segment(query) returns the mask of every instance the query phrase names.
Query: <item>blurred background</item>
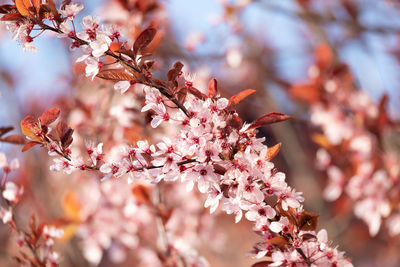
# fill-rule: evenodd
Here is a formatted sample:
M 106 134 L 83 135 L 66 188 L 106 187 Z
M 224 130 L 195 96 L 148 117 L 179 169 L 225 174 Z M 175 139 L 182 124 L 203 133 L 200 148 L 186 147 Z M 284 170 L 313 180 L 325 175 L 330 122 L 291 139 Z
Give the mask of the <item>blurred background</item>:
M 326 228 L 332 241 L 353 260 L 354 266 L 399 266 L 399 238 L 388 236 L 383 229 L 375 238 L 370 236 L 367 224 L 353 215 L 351 200 L 340 198 L 334 202 L 327 202 L 323 197 L 323 191 L 327 183 L 327 173 L 317 168 L 315 154 L 319 147 L 310 137 L 320 129 L 310 121 L 311 100 L 294 89 L 312 83 L 324 65 L 346 66 L 347 75 L 351 75 L 352 90 L 368 93 L 373 103 L 379 103 L 383 94 L 388 94 L 387 111 L 392 120 L 398 119 L 400 101 L 399 96 L 400 74 L 400 1 L 391 0 L 338 0 L 334 1 L 314 0 L 208 0 L 196 1 L 174 0 L 89 0 L 80 2 L 86 6 L 75 20 L 80 21 L 85 15 L 94 14 L 103 21 L 117 24 L 127 38 L 134 38 L 139 30 L 151 25 L 157 25 L 159 32 L 159 42 L 153 52 L 157 62 L 157 76 L 164 78 L 169 67 L 178 60 L 185 64 L 185 71 L 196 74 L 195 87 L 205 90 L 211 77 L 217 78 L 221 94 L 228 98 L 242 90 L 250 88 L 258 91 L 238 106 L 239 116 L 249 122 L 267 113 L 275 111 L 291 115 L 293 120 L 260 129 L 260 136 L 266 136 L 268 146 L 282 142 L 281 151 L 274 161 L 278 168 L 287 174 L 288 183 L 300 191 L 304 192 L 306 209 L 320 214 L 319 228 Z M 24 53 L 20 45 L 13 40 L 2 24 L 0 31 L 0 126 L 14 125 L 18 133 L 20 120 L 28 114 L 40 115 L 43 111 L 54 106 L 61 107 L 63 116 L 68 117 L 71 124 L 80 125 L 73 119 L 77 117 L 77 107 L 88 100 L 92 107 L 96 99 L 107 96 L 113 85 L 96 79 L 92 82 L 82 74 L 82 66 L 75 63 L 80 51 L 69 52 L 69 42 L 46 33 L 35 39 L 34 44 L 39 48 L 37 53 Z M 11 158 L 19 158 L 23 167 L 10 177 L 25 184 L 27 195 L 21 210 L 27 211 L 33 207 L 34 211 L 47 220 L 54 220 L 63 214 L 57 199 L 49 205 L 49 193 L 66 180 L 54 180 L 54 174 L 48 171 L 49 160 L 46 152 L 36 147 L 23 155 L 15 145 L 1 144 L 1 150 Z M 225 233 L 217 248 L 207 243 L 199 244 L 199 253 L 205 256 L 212 266 L 250 266 L 253 260 L 245 255 L 259 238 L 251 231 L 252 225 L 243 220 L 236 226 L 232 217 L 220 214 L 216 218 L 215 225 Z M 8 258 L 14 246 L 1 246 L 0 251 L 0 266 L 12 266 Z M 2 241 L 11 239 L 7 227 L 0 225 L 0 237 Z M 105 257 L 98 266 L 114 266 Z M 73 260 L 68 259 L 61 266 L 75 266 Z M 157 5 L 154 9 L 140 9 L 149 3 Z M 336 74 L 332 73 L 321 83 L 325 84 Z M 85 136 L 90 136 L 91 132 L 82 130 Z M 131 266 L 125 262 L 119 266 Z M 48 212 L 49 206 L 55 210 Z M 312 89 L 302 88 L 304 92 Z

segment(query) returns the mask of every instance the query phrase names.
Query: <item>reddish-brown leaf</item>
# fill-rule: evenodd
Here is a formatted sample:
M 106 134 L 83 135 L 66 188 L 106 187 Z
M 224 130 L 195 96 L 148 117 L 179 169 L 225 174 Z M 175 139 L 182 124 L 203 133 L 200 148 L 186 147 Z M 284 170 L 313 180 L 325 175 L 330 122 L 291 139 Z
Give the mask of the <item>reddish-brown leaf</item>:
M 326 69 L 332 66 L 334 58 L 334 56 L 332 50 L 328 44 L 326 43 L 320 43 L 315 50 L 315 55 L 318 67 L 322 69 Z
M 1 5 L 0 8 L 0 14 L 5 14 L 9 13 L 14 10 L 15 6 L 13 7 L 12 5 L 6 4 L 5 5 Z
M 5 134 L 13 130 L 15 128 L 11 126 L 7 126 L 9 127 L 0 127 L 0 137 Z
M 279 122 L 284 121 L 291 118 L 292 117 L 281 113 L 273 112 L 271 113 L 269 113 L 257 119 L 253 122 L 252 122 L 248 128 L 249 129 L 257 128 L 261 126 Z
M 311 104 L 316 102 L 320 100 L 322 97 L 322 93 L 318 84 L 314 83 L 309 83 L 311 84 L 301 84 L 292 86 L 289 91 L 291 96 L 295 98 L 300 100 L 305 101 Z
M 53 109 L 46 110 L 39 118 L 41 125 L 43 125 L 47 126 L 52 123 L 58 118 L 60 114 L 60 110 L 57 108 L 51 108 Z
M 167 77 L 168 81 L 175 81 L 178 76 L 180 73 L 184 65 L 180 62 L 178 60 L 168 72 Z
M 228 105 L 231 106 L 237 105 L 239 103 L 246 98 L 252 94 L 256 92 L 256 90 L 251 89 L 247 89 L 233 96 L 229 99 L 229 101 Z
M 22 152 L 24 152 L 37 145 L 42 144 L 39 142 L 33 141 L 29 141 L 31 142 L 26 143 L 24 147 L 22 148 Z
M 154 28 L 148 28 L 141 32 L 135 41 L 133 48 L 134 54 L 137 55 L 137 54 L 148 46 L 154 38 L 156 34 L 157 30 Z
M 123 69 L 108 69 L 104 70 L 100 70 L 100 71 L 96 76 L 103 79 L 107 80 L 116 81 L 127 81 L 134 80 L 134 77 L 128 73 Z
M 329 141 L 327 137 L 326 136 L 322 134 L 316 133 L 311 136 L 312 141 L 316 143 L 318 145 L 326 149 L 328 149 L 332 147 L 332 146 Z
M 208 96 L 209 98 L 213 98 L 216 97 L 216 96 L 218 92 L 217 85 L 217 80 L 214 78 L 212 78 L 208 85 Z
M 266 240 L 266 243 L 270 244 L 279 245 L 284 245 L 288 244 L 288 242 L 284 237 L 280 236 L 275 236 L 277 237 L 274 237 L 270 239 Z
M 73 129 L 69 128 L 68 128 L 64 134 L 61 139 L 61 144 L 63 148 L 67 148 L 72 142 L 73 140 L 72 135 L 74 131 Z
M 31 15 L 31 12 L 29 10 L 30 7 L 32 7 L 30 0 L 15 0 L 16 7 L 18 11 L 21 15 L 26 17 Z
M 190 93 L 198 98 L 203 100 L 207 99 L 207 95 L 204 94 L 197 89 L 193 87 L 189 87 L 188 89 Z
M 32 213 L 29 220 L 29 225 L 30 229 L 33 234 L 36 233 L 36 218 L 34 214 Z
M 383 94 L 379 102 L 378 109 L 379 107 L 378 123 L 379 124 L 375 127 L 381 130 L 384 129 L 385 126 L 393 124 L 392 123 L 392 120 L 391 122 L 390 118 L 387 113 L 387 106 L 389 102 L 389 97 L 387 93 Z
M 39 141 L 40 139 L 36 134 L 36 132 L 40 131 L 40 129 L 37 122 L 33 116 L 29 115 L 28 114 L 21 122 L 21 129 L 23 134 L 33 140 Z
M 0 141 L 9 143 L 21 145 L 19 144 L 24 144 L 26 143 L 26 139 L 23 136 L 15 134 L 14 135 L 10 135 L 0 139 Z
M 312 239 L 316 239 L 318 238 L 314 235 L 309 233 L 306 233 L 301 235 L 303 241 L 306 241 Z
M 279 143 L 273 146 L 268 148 L 267 151 L 267 155 L 265 157 L 266 160 L 268 161 L 275 157 L 278 153 L 279 152 L 281 147 L 281 143 Z
M 162 205 L 160 205 L 159 208 L 159 214 L 161 215 L 161 219 L 164 226 L 166 225 L 172 214 L 173 210 L 172 208 L 168 209 L 166 208 Z
M 70 191 L 68 191 L 63 200 L 63 208 L 64 212 L 68 219 L 72 219 L 71 220 L 76 222 L 80 222 L 81 218 L 81 212 L 82 208 L 77 196 L 74 192 Z
M 129 50 L 122 48 L 119 49 L 114 51 L 128 56 L 133 60 L 135 60 L 135 55 L 132 50 Z
M 55 3 L 54 0 L 47 0 L 46 3 L 47 4 L 43 4 L 39 7 L 44 10 L 41 12 L 50 13 L 54 18 L 54 20 L 61 23 L 62 21 L 60 14 L 58 11 Z
M 59 121 L 56 127 L 56 131 L 59 138 L 61 141 L 61 139 L 66 131 L 67 131 L 68 127 L 68 125 L 63 121 Z
M 21 14 L 17 13 L 9 13 L 0 18 L 0 21 L 15 21 L 20 20 L 24 17 Z
M 180 89 L 174 94 L 177 99 L 180 103 L 184 103 L 188 92 L 188 89 L 185 87 L 184 87 Z
M 33 8 L 34 6 L 36 10 L 38 10 L 41 4 L 41 0 L 30 0 L 30 1 L 33 6 Z
M 132 187 L 132 193 L 136 200 L 141 204 L 147 204 L 151 203 L 149 188 L 143 185 L 136 185 Z
M 315 213 L 304 211 L 303 211 L 299 219 L 298 220 L 298 226 L 300 230 L 307 231 L 311 231 L 316 229 L 317 228 L 318 220 L 319 215 Z
M 232 127 L 236 129 L 240 129 L 242 127 L 243 123 L 239 116 L 235 115 L 237 114 L 233 114 L 228 118 L 228 122 L 227 124 Z

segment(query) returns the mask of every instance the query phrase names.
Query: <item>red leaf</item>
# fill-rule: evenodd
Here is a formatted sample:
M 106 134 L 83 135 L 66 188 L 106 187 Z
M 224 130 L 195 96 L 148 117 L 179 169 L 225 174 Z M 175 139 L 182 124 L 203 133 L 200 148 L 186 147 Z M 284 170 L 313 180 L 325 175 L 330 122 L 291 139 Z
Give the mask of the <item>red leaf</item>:
M 233 96 L 229 99 L 229 101 L 228 105 L 231 106 L 237 105 L 239 103 L 247 97 L 256 92 L 256 90 L 251 89 L 247 89 Z
M 275 157 L 278 153 L 279 152 L 281 147 L 281 143 L 279 143 L 273 146 L 274 147 L 269 147 L 267 150 L 267 155 L 265 157 L 266 160 L 268 161 Z
M 291 96 L 300 100 L 305 101 L 311 104 L 316 102 L 320 100 L 322 97 L 322 90 L 320 90 L 320 88 L 319 84 L 315 83 L 312 83 L 308 84 L 301 84 L 292 86 L 289 91 Z
M 0 137 L 5 134 L 13 130 L 15 128 L 11 126 L 7 126 L 9 127 L 0 127 Z
M 135 53 L 134 55 L 133 51 L 122 48 L 119 49 L 114 51 L 128 56 L 133 60 L 135 60 Z
M 15 21 L 20 20 L 24 17 L 18 13 L 10 13 L 8 14 L 7 14 L 0 18 L 0 21 Z
M 14 144 L 24 144 L 26 143 L 26 139 L 23 136 L 15 134 L 14 135 L 10 135 L 0 139 L 0 141 Z
M 216 96 L 218 92 L 217 85 L 217 81 L 214 77 L 213 80 L 212 78 L 208 85 L 208 96 L 209 98 L 213 98 L 216 97 Z
M 46 110 L 39 118 L 41 125 L 43 125 L 47 126 L 53 122 L 58 118 L 60 114 L 60 110 L 57 108 L 51 108 L 53 109 Z
M 63 121 L 59 121 L 56 127 L 56 131 L 59 138 L 61 140 L 62 137 L 67 130 L 68 128 L 67 124 Z
M 269 113 L 259 118 L 252 122 L 248 128 L 248 130 L 251 129 L 257 128 L 264 125 L 275 123 L 279 122 L 284 121 L 291 118 L 292 117 L 281 113 L 271 112 L 273 113 Z
M 312 231 L 316 229 L 317 228 L 318 220 L 319 215 L 315 213 L 304 211 L 303 211 L 298 221 L 298 228 L 301 230 L 308 231 Z
M 141 185 L 137 185 L 131 188 L 132 192 L 133 195 L 140 204 L 149 204 L 151 203 L 150 194 L 149 188 L 145 186 Z
M 327 43 L 320 43 L 315 50 L 315 55 L 318 67 L 322 69 L 326 69 L 332 66 L 334 58 L 334 55 L 331 48 L 330 47 Z
M 149 45 L 154 38 L 156 34 L 157 30 L 154 28 L 147 28 L 142 32 L 140 33 L 135 42 L 133 48 L 133 50 L 135 54 L 136 55 L 145 48 Z
M 74 131 L 73 129 L 69 128 L 68 128 L 64 135 L 63 135 L 61 139 L 61 143 L 63 148 L 67 148 L 72 142 L 73 140 L 72 135 Z
M 178 62 L 180 61 L 176 62 L 170 70 L 169 70 L 167 75 L 168 81 L 175 81 L 178 76 L 180 73 L 184 65 L 180 62 Z
M 23 134 L 33 140 L 35 140 L 39 141 L 40 139 L 36 134 L 36 132 L 40 131 L 38 124 L 33 116 L 29 115 L 28 114 L 21 122 L 21 129 Z
M 105 70 L 100 70 L 100 71 L 96 76 L 102 79 L 116 81 L 127 81 L 134 80 L 134 77 L 128 73 L 123 69 L 107 69 Z
M 31 12 L 29 10 L 30 7 L 32 7 L 32 5 L 29 0 L 15 0 L 16 7 L 19 13 L 23 16 L 27 16 L 31 15 Z
M 277 237 L 274 237 L 270 239 L 266 240 L 266 243 L 270 244 L 279 245 L 284 245 L 288 244 L 288 242 L 284 237 L 280 236 L 275 236 Z
M 8 4 L 4 4 L 6 5 L 1 5 L 0 8 L 0 14 L 7 14 L 12 12 L 14 8 L 15 11 L 15 6 L 13 6 Z
M 26 144 L 22 149 L 22 152 L 24 152 L 28 150 L 36 145 L 42 144 L 40 142 L 32 141 L 27 143 Z
M 198 98 L 203 100 L 207 99 L 207 95 L 204 94 L 197 89 L 193 87 L 189 87 L 188 89 L 190 93 Z

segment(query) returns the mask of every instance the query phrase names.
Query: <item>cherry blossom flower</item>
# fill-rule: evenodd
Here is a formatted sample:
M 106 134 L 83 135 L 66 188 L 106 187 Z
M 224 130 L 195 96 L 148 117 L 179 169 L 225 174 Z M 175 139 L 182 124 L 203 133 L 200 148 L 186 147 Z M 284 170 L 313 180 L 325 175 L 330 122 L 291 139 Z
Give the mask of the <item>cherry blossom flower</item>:
M 71 174 L 74 169 L 72 164 L 67 159 L 61 158 L 53 158 L 54 164 L 50 166 L 50 170 L 52 171 L 56 171 L 57 172 L 62 171 L 67 174 Z
M 265 204 L 266 203 L 263 203 L 259 204 L 252 204 L 247 212 L 245 216 L 248 220 L 253 221 L 257 221 L 263 218 L 266 218 L 271 219 L 275 217 L 276 213 L 274 209 L 270 206 Z
M 115 84 L 114 87 L 115 90 L 120 90 L 121 92 L 121 94 L 123 94 L 127 91 L 134 85 L 137 83 L 133 80 L 129 81 L 120 81 Z
M 210 214 L 214 213 L 218 206 L 221 198 L 222 198 L 222 194 L 219 188 L 215 186 L 211 187 L 210 187 L 207 198 L 204 204 L 205 209 L 206 208 L 210 207 Z
M 6 209 L 2 207 L 0 207 L 0 217 L 4 225 L 5 224 L 12 222 L 12 211 L 11 207 L 7 209 Z
M 14 183 L 10 181 L 5 184 L 5 189 L 2 194 L 5 200 L 6 199 L 9 201 L 16 203 L 20 200 L 23 194 L 24 190 L 24 188 L 23 187 L 19 187 Z
M 62 15 L 66 17 L 70 20 L 73 21 L 75 17 L 84 7 L 82 4 L 72 3 L 65 6 L 64 9 L 59 10 L 59 11 Z
M 290 223 L 287 217 L 284 217 L 282 216 L 279 221 L 274 221 L 270 223 L 269 229 L 273 232 L 278 233 L 282 231 L 282 232 L 287 233 L 288 231 L 288 227 Z

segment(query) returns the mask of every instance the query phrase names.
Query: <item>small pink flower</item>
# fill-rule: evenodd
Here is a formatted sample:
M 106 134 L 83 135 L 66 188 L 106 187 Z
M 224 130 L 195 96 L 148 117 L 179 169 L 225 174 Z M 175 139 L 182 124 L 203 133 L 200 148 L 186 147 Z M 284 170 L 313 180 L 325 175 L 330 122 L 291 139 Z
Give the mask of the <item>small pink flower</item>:
M 253 221 L 262 220 L 260 219 L 266 218 L 271 219 L 275 217 L 276 213 L 274 209 L 270 206 L 265 204 L 266 203 L 262 203 L 258 204 L 254 204 L 250 206 L 249 210 L 246 214 L 245 216 L 248 220 Z
M 15 183 L 8 181 L 5 185 L 5 189 L 2 194 L 4 198 L 12 202 L 17 203 L 21 198 L 23 194 L 24 190 L 24 188 L 22 187 L 18 187 Z
M 10 208 L 6 209 L 2 207 L 0 207 L 0 217 L 3 223 L 6 224 L 11 222 L 12 220 L 12 209 Z
M 62 15 L 66 17 L 70 20 L 74 20 L 75 16 L 85 7 L 81 4 L 72 3 L 72 4 L 67 5 L 64 7 L 65 8 L 58 11 L 62 14 Z

